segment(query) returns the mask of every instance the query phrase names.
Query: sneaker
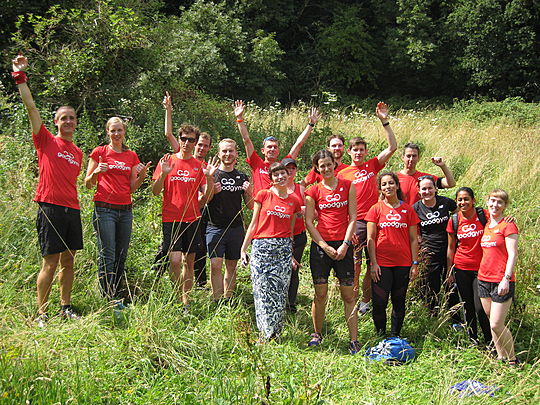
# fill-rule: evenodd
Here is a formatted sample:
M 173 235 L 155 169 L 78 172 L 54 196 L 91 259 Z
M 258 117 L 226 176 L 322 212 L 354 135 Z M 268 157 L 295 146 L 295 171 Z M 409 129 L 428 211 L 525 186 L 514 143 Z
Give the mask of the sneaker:
M 122 301 L 118 301 L 113 307 L 115 311 L 123 311 L 127 309 L 128 308 Z
M 362 315 L 366 314 L 371 308 L 370 303 L 366 303 L 362 301 L 360 301 L 357 306 L 356 309 L 359 314 Z
M 322 341 L 322 336 L 318 333 L 313 333 L 310 335 L 311 339 L 308 343 L 308 346 L 311 347 L 315 347 L 320 345 Z
M 361 346 L 357 340 L 353 340 L 355 341 L 350 341 L 349 346 L 349 353 L 352 355 L 354 355 L 361 351 Z
M 72 320 L 80 320 L 81 317 L 74 311 L 72 307 L 68 307 L 62 310 L 61 309 L 60 315 L 62 318 Z
M 36 317 L 34 321 L 40 329 L 41 328 L 45 328 L 49 320 L 48 315 L 45 313 L 41 313 Z
M 508 366 L 513 367 L 520 367 L 521 363 L 521 362 L 516 356 L 516 358 L 512 360 L 508 360 L 506 361 Z
M 464 331 L 465 328 L 464 327 L 461 323 L 454 323 L 451 325 L 451 329 L 455 331 L 455 332 L 459 332 Z

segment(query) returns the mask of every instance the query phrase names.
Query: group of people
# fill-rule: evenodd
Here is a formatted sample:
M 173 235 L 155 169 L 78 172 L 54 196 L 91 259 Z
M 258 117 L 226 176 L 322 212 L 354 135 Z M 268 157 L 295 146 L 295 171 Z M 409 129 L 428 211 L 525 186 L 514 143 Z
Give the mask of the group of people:
M 285 310 L 295 312 L 302 256 L 308 240 L 306 230 L 311 238 L 309 261 L 314 290 L 312 308 L 313 332 L 307 345 L 321 345 L 331 269 L 338 280 L 349 337 L 348 351 L 353 355 L 362 349 L 358 339 L 358 315 L 371 310 L 376 333 L 387 335 L 387 301 L 392 300 L 390 335 L 399 336 L 405 319 L 408 283 L 421 273 L 422 295 L 432 315 L 441 307 L 440 289 L 446 287 L 451 311 L 462 301 L 469 338 L 478 342 L 477 318 L 486 344 L 493 342 L 499 358 L 516 365 L 512 335 L 505 323 L 515 289 L 514 269 L 517 258 L 518 231 L 513 220 L 503 215 L 510 198 L 499 188 L 489 194 L 488 211 L 475 207 L 474 191 L 464 186 L 457 191 L 456 201 L 437 195 L 437 189 L 455 187 L 454 177 L 442 158 L 431 158 L 444 174 L 442 178 L 415 170 L 420 157 L 420 147 L 409 142 L 403 149 L 403 169 L 397 173 L 382 171 L 398 146 L 389 122 L 388 107 L 380 101 L 375 112 L 381 123 L 388 147 L 369 160 L 366 140 L 356 137 L 350 139 L 346 150 L 351 158 L 350 166 L 342 162 L 346 140 L 339 134 L 327 138 L 327 148 L 312 155 L 312 170 L 299 182 L 295 182 L 297 167 L 296 158 L 321 116 L 316 109 L 310 109 L 307 125 L 283 160 L 279 160 L 279 140 L 271 136 L 264 139 L 260 156 L 255 149 L 244 118 L 245 104 L 236 100 L 233 110 L 251 171 L 251 177 L 235 168 L 239 157 L 236 142 L 231 138 L 220 139 L 216 158 L 204 161 L 211 146 L 211 137 L 193 125 L 181 125 L 176 139 L 173 134 L 171 96 L 164 96 L 165 134 L 174 152 L 162 156 L 152 176 L 152 193 L 162 196 L 162 243 L 155 259 L 157 268 L 168 267 L 179 300 L 189 312 L 189 296 L 195 280 L 205 284 L 204 262 L 207 255 L 210 259 L 210 279 L 214 301 L 229 301 L 234 292 L 238 259 L 250 267 L 256 318 L 262 342 L 281 335 Z M 25 71 L 29 61 L 21 54 L 13 60 L 13 76 L 29 116 L 34 144 L 38 153 L 39 179 L 34 200 L 38 203 L 37 230 L 43 261 L 37 280 L 39 325 L 46 324 L 48 297 L 58 263 L 62 316 L 74 319 L 79 317 L 70 305 L 75 251 L 82 249 L 82 230 L 76 184 L 82 163 L 82 151 L 72 142 L 77 120 L 73 107 L 61 106 L 55 114 L 56 137 L 45 128 L 28 87 Z M 132 193 L 142 185 L 151 162 L 145 164 L 125 145 L 126 127 L 121 118 L 112 117 L 105 126 L 109 144 L 95 148 L 90 155 L 84 185 L 95 188 L 93 221 L 98 243 L 98 278 L 102 294 L 123 309 L 119 291 L 131 234 L 132 220 Z M 253 209 L 252 221 L 245 231 L 242 214 L 243 206 Z M 364 276 L 360 277 L 363 254 L 366 262 Z M 455 281 L 459 294 L 451 288 Z

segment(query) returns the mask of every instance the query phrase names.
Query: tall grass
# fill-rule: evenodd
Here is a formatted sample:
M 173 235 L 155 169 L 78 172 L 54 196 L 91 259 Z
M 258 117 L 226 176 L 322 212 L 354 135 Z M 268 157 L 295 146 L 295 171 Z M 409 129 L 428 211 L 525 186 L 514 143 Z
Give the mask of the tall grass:
M 424 147 L 419 169 L 439 175 L 439 169 L 430 163 L 429 156 L 443 156 L 456 175 L 458 186 L 469 185 L 477 191 L 480 204 L 495 185 L 509 190 L 512 200 L 509 212 L 516 217 L 521 231 L 519 263 L 517 267 L 518 291 L 510 318 L 518 353 L 528 364 L 518 369 L 504 367 L 481 350 L 470 345 L 465 335 L 449 331 L 447 313 L 430 319 L 412 286 L 403 333 L 417 350 L 417 361 L 402 367 L 389 367 L 347 354 L 347 333 L 337 286 L 330 289 L 324 344 L 317 351 L 305 347 L 311 330 L 310 305 L 312 292 L 306 251 L 302 267 L 298 314 L 288 316 L 281 341 L 259 346 L 257 340 L 248 269 L 239 267 L 238 290 L 232 306 L 214 305 L 208 291 L 194 291 L 191 315 L 184 315 L 167 276 L 159 277 L 151 270 L 153 254 L 160 241 L 160 200 L 151 196 L 147 185 L 135 194 L 134 231 L 127 266 L 128 283 L 134 304 L 124 317 L 115 317 L 111 308 L 99 295 L 97 287 L 95 239 L 91 224 L 92 192 L 79 187 L 82 206 L 85 249 L 77 254 L 73 302 L 84 318 L 72 324 L 54 317 L 46 329 L 40 330 L 31 323 L 35 313 L 35 279 L 40 263 L 34 226 L 35 206 L 31 201 L 35 185 L 36 165 L 32 143 L 23 130 L 14 134 L 3 131 L 0 152 L 0 244 L 3 259 L 0 270 L 0 403 L 64 404 L 231 403 L 350 403 L 371 404 L 540 403 L 540 360 L 538 273 L 539 184 L 538 124 L 520 125 L 502 120 L 472 120 L 462 112 L 450 109 L 433 111 L 394 110 L 391 122 L 400 146 L 412 140 Z M 300 156 L 301 174 L 308 170 L 309 155 L 324 146 L 324 136 L 335 131 L 348 137 L 360 135 L 366 137 L 372 156 L 385 147 L 383 128 L 370 111 L 354 109 L 334 110 L 329 106 Z M 245 115 L 257 149 L 263 136 L 276 135 L 281 139 L 283 156 L 307 122 L 307 107 L 301 105 L 287 110 L 277 107 L 263 109 L 252 106 Z M 449 386 L 469 378 L 502 388 L 494 397 L 461 399 L 448 395 Z M 378 343 L 369 316 L 360 319 L 359 338 L 366 347 Z M 51 314 L 58 306 L 58 286 L 51 292 Z M 388 165 L 391 170 L 400 169 L 399 150 Z M 248 171 L 244 161 L 239 168 Z

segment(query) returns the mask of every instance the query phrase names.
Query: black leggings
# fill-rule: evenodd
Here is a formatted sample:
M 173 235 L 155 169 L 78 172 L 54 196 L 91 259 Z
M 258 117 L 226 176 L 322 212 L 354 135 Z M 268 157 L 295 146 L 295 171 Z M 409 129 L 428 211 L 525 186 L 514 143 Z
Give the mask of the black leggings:
M 292 270 L 290 283 L 288 291 L 288 303 L 289 307 L 295 307 L 296 303 L 297 294 L 299 285 L 299 268 Z M 307 238 L 305 230 L 304 232 L 294 236 L 293 245 L 293 256 L 298 263 L 301 263 L 303 252 L 307 243 Z
M 391 336 L 399 336 L 403 323 L 405 315 L 405 302 L 409 279 L 410 266 L 406 266 L 386 267 L 380 266 L 381 270 L 380 280 L 377 282 L 372 281 L 372 315 L 376 331 L 380 335 L 386 335 L 386 320 L 387 322 L 386 310 L 390 294 L 392 303 L 391 326 Z
M 478 340 L 477 318 L 483 333 L 485 343 L 489 344 L 492 339 L 490 324 L 489 320 L 483 309 L 478 293 L 477 271 L 462 270 L 454 267 L 455 278 L 459 293 L 464 304 L 464 311 L 468 334 L 471 339 Z
M 458 310 L 456 309 L 460 302 L 458 292 L 455 286 L 449 286 L 444 281 L 446 274 L 447 265 L 446 250 L 441 254 L 430 254 L 426 256 L 427 261 L 420 282 L 420 289 L 423 300 L 425 301 L 432 315 L 436 315 L 436 307 L 439 306 L 439 295 L 442 283 L 444 286 L 447 306 L 450 311 L 451 319 L 453 323 L 461 323 L 461 318 Z

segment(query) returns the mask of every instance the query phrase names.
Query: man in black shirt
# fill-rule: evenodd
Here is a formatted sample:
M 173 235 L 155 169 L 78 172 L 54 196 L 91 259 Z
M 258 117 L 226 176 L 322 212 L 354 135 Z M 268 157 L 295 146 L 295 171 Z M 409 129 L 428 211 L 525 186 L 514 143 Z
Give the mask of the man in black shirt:
M 236 266 L 240 256 L 240 251 L 245 232 L 242 215 L 242 199 L 248 208 L 253 209 L 252 187 L 246 174 L 234 169 L 238 156 L 237 146 L 234 140 L 226 138 L 220 141 L 218 148 L 218 153 L 221 163 L 215 174 L 215 191 L 212 199 L 207 205 L 209 219 L 206 234 L 207 251 L 211 261 L 211 281 L 213 297 L 216 302 L 221 299 L 230 300 L 235 288 L 236 274 Z M 225 259 L 225 275 L 222 274 L 223 259 Z

